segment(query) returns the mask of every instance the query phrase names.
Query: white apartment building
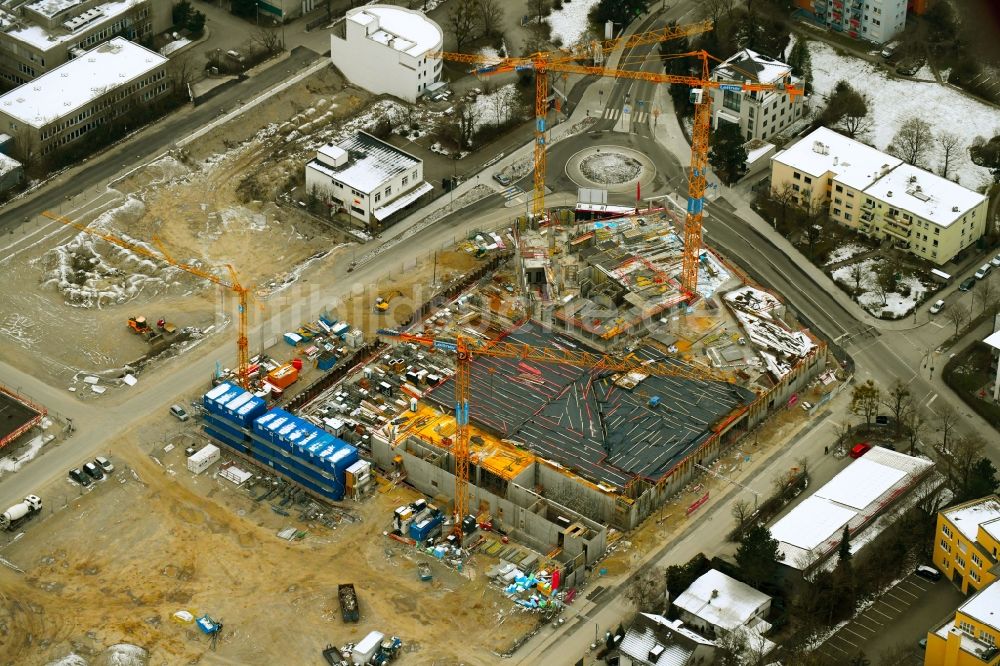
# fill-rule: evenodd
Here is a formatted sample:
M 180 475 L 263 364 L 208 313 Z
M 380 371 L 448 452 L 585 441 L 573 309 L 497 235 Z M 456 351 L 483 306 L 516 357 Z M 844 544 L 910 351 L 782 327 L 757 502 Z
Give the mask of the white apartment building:
M 328 144 L 319 149 L 315 158 L 306 164 L 305 181 L 307 192 L 316 194 L 331 207 L 343 210 L 370 229 L 380 229 L 392 215 L 417 201 L 420 197 L 433 189 L 431 185 L 423 181 L 423 168 L 421 160 L 365 132 L 359 132 L 337 145 Z
M 344 23 L 345 36 L 331 35 L 331 61 L 350 81 L 376 94 L 389 94 L 412 103 L 433 84 L 439 81 L 442 69 L 442 60 L 434 55 L 442 50 L 443 34 L 439 25 L 420 12 L 399 7 L 383 5 L 370 5 L 348 11 Z
M 169 23 L 169 8 L 155 12 L 150 0 L 35 0 L 18 6 L 12 13 L 0 8 L 0 80 L 8 85 L 21 85 L 53 69 L 99 44 L 118 36 L 139 41 L 148 37 L 155 31 L 165 30 Z
M 905 25 L 907 9 L 910 0 L 811 0 L 811 6 L 800 1 L 796 3 L 811 11 L 831 29 L 857 39 L 861 39 L 880 44 L 890 41 L 902 31 Z M 924 3 L 919 2 L 921 9 Z
M 811 211 L 826 209 L 833 220 L 873 238 L 891 240 L 896 247 L 938 265 L 948 263 L 959 252 L 976 242 L 985 232 L 988 200 L 985 196 L 826 128 L 819 128 L 792 146 L 772 157 L 771 189 L 774 194 L 790 188 L 797 204 Z
M 114 38 L 26 84 L 0 96 L 0 131 L 14 137 L 16 143 L 32 141 L 37 154 L 45 155 L 81 138 L 88 132 L 128 111 L 137 103 L 147 104 L 170 90 L 171 86 L 166 73 L 167 58 L 123 38 Z M 23 151 L 26 146 L 17 146 Z
M 791 96 L 778 91 L 747 91 L 712 88 L 713 128 L 718 128 L 720 123 L 726 122 L 738 125 L 742 134 L 747 140 L 758 139 L 764 140 L 778 133 L 802 117 L 805 96 Z M 771 84 L 782 82 L 786 85 L 800 84 L 799 79 L 791 75 L 791 68 L 787 64 L 744 48 L 716 67 L 711 76 L 713 81 L 729 81 Z

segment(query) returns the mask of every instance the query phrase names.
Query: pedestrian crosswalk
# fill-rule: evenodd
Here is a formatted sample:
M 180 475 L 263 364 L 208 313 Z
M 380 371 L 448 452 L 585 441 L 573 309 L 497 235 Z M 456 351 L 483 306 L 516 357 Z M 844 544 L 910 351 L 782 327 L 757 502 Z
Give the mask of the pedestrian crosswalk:
M 506 201 L 509 201 L 523 192 L 523 190 L 518 186 L 514 185 L 509 187 L 505 191 L 504 189 L 503 195 Z
M 616 121 L 621 118 L 623 114 L 623 110 L 619 108 L 606 108 L 602 115 L 602 119 L 612 120 Z M 631 117 L 632 121 L 640 123 L 647 122 L 650 114 L 644 110 L 627 114 Z

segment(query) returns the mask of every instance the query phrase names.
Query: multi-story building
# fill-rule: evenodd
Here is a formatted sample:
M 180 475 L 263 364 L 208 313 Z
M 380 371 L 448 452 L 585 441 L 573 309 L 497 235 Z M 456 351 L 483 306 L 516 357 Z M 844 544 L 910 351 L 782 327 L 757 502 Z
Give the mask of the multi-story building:
M 421 12 L 388 5 L 369 5 L 347 11 L 344 23 L 345 35 L 331 34 L 331 61 L 352 82 L 376 94 L 390 94 L 412 103 L 431 86 L 439 81 L 442 69 L 442 59 L 434 56 L 442 50 L 443 34 L 440 27 Z
M 951 507 L 938 512 L 937 529 L 933 557 L 933 564 L 947 576 L 966 594 L 982 589 L 996 579 L 998 568 L 998 550 L 1000 546 L 1000 499 L 995 494 Z
M 904 163 L 899 159 L 826 128 L 819 128 L 797 143 L 772 157 L 771 189 L 773 194 L 782 196 L 788 188 L 795 203 L 812 212 L 827 210 L 831 219 L 875 239 L 892 241 L 895 247 L 941 266 L 980 238 L 985 231 L 988 201 L 985 196 L 931 173 Z
M 821 22 L 833 30 L 857 39 L 861 39 L 880 44 L 889 41 L 903 30 L 908 8 L 917 13 L 923 13 L 926 5 L 926 0 L 796 0 L 797 6 L 810 12 Z
M 21 85 L 57 67 L 97 45 L 114 37 L 142 40 L 169 24 L 169 16 L 159 19 L 155 26 L 151 0 L 35 0 L 17 7 L 16 14 L 0 12 L 0 79 L 8 85 Z
M 742 135 L 748 140 L 769 138 L 801 118 L 804 106 L 803 96 L 792 97 L 779 91 L 747 91 L 712 88 L 713 127 L 717 129 L 720 123 L 726 122 L 738 125 Z M 763 84 L 783 83 L 787 86 L 801 82 L 793 76 L 789 65 L 747 49 L 743 49 L 719 65 L 712 73 L 712 81 L 750 81 Z
M 1000 661 L 1000 650 L 997 645 L 1000 640 L 1000 584 L 992 584 L 983 589 L 962 604 L 955 612 L 954 618 L 949 617 L 944 623 L 928 632 L 924 666 L 996 666 Z
M 10 134 L 22 155 L 27 151 L 39 155 L 46 155 L 83 138 L 87 133 L 127 112 L 137 104 L 146 105 L 172 88 L 165 69 L 169 59 L 123 38 L 114 38 L 26 84 L 0 96 L 0 132 Z
M 432 190 L 432 185 L 423 181 L 423 161 L 365 132 L 358 132 L 338 145 L 329 144 L 320 148 L 315 158 L 305 165 L 305 182 L 307 191 L 315 194 L 332 207 L 342 209 L 367 227 L 373 229 L 385 226 L 392 215 L 417 201 L 423 195 Z

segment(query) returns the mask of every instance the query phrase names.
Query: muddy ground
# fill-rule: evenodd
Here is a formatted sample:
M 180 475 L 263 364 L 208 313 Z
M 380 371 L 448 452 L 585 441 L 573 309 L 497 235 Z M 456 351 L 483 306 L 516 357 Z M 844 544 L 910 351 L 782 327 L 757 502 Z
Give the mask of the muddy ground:
M 500 660 L 494 655 L 536 624 L 537 616 L 519 611 L 477 574 L 495 562 L 478 554 L 467 569 L 471 580 L 384 536 L 393 508 L 418 496 L 405 486 L 379 493 L 365 502 L 343 504 L 362 520 L 357 523 L 343 522 L 333 529 L 276 514 L 267 501 L 255 503 L 251 495 L 214 476 L 219 465 L 195 478 L 184 466 L 183 445 L 164 455 L 161 443 L 140 442 L 135 436 L 123 443 L 114 475 L 86 493 L 65 481 L 45 491 L 51 500 L 43 518 L 27 525 L 24 536 L 2 551 L 4 557 L 26 571 L 22 575 L 0 566 L 0 664 L 42 664 L 73 652 L 89 659 L 111 644 L 127 642 L 149 650 L 152 664 L 318 664 L 324 646 L 358 640 L 372 629 L 403 639 L 407 664 L 489 664 Z M 223 619 L 226 627 L 214 651 L 197 628 L 170 619 L 178 609 Z M 354 582 L 361 601 L 362 620 L 358 625 L 344 625 L 336 602 L 336 585 Z M 415 565 L 421 558 L 433 563 L 434 581 L 420 582 Z M 284 541 L 275 534 L 287 526 L 308 532 L 302 541 Z

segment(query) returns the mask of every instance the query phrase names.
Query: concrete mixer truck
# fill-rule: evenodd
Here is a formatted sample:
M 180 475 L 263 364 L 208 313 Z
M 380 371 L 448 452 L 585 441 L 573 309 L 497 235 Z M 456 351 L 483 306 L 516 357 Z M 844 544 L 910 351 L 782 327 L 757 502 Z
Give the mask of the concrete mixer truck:
M 0 515 L 0 530 L 10 530 L 14 529 L 33 515 L 41 510 L 42 506 L 42 501 L 37 495 L 28 495 L 23 501 L 10 507 Z

